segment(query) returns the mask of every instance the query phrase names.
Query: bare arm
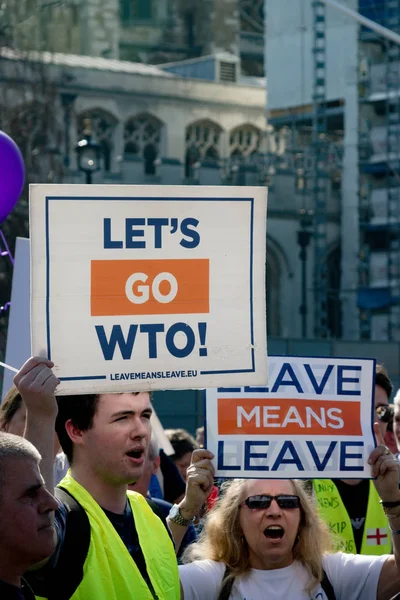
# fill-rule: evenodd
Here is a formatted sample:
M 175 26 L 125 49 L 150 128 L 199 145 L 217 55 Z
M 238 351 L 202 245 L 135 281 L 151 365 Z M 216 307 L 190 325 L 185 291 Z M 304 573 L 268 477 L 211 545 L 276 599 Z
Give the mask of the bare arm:
M 390 600 L 395 594 L 400 592 L 400 494 L 398 480 L 399 482 L 399 466 L 397 461 L 394 457 L 388 450 L 385 445 L 379 429 L 379 425 L 375 422 L 374 427 L 375 435 L 379 445 L 372 451 L 369 461 L 372 466 L 372 473 L 375 478 L 374 483 L 382 502 L 391 502 L 395 503 L 399 502 L 398 506 L 386 509 L 388 517 L 390 529 L 398 533 L 392 533 L 393 555 L 389 557 L 383 565 L 378 584 L 377 596 L 377 600 Z
M 198 516 L 204 504 L 212 489 L 214 481 L 214 469 L 211 461 L 213 454 L 207 450 L 203 449 L 193 451 L 191 464 L 187 472 L 187 479 L 185 495 L 183 499 L 179 504 L 181 516 L 186 520 L 190 520 Z M 176 551 L 178 552 L 183 538 L 187 530 L 187 526 L 179 525 L 167 517 L 167 522 L 174 539 Z
M 53 473 L 55 422 L 57 414 L 57 406 L 54 393 L 59 381 L 51 370 L 53 363 L 45 358 L 37 357 L 31 357 L 22 367 L 14 378 L 14 382 L 25 404 L 27 413 L 24 437 L 30 441 L 38 450 L 42 457 L 40 469 L 47 488 L 52 494 L 54 490 L 54 477 Z

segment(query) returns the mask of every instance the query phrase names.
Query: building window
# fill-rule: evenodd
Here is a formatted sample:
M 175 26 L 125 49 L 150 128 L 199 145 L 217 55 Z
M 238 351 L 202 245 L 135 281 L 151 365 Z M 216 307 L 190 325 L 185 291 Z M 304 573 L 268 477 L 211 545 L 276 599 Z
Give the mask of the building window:
M 104 171 L 109 172 L 111 169 L 112 154 L 113 146 L 113 137 L 115 128 L 117 124 L 117 119 L 109 113 L 101 109 L 90 109 L 81 114 L 78 119 L 78 135 L 80 140 L 84 136 L 85 126 L 85 121 L 90 119 L 91 133 L 94 140 L 99 143 L 102 149 L 103 165 Z
M 144 160 L 145 174 L 155 174 L 155 162 L 160 153 L 161 138 L 163 126 L 162 122 L 152 115 L 142 114 L 128 120 L 125 125 L 124 132 L 124 155 L 126 159 L 130 156 L 137 156 Z
M 122 23 L 134 24 L 138 21 L 148 21 L 152 20 L 153 16 L 153 5 L 152 0 L 120 0 L 120 17 Z
M 218 124 L 208 120 L 200 121 L 188 126 L 186 130 L 186 155 L 190 154 L 195 161 L 202 160 L 208 160 L 217 161 L 220 156 L 220 146 L 222 130 Z
M 257 128 L 251 125 L 242 125 L 231 131 L 229 141 L 229 156 L 241 156 L 246 157 L 251 155 L 260 151 L 262 132 Z

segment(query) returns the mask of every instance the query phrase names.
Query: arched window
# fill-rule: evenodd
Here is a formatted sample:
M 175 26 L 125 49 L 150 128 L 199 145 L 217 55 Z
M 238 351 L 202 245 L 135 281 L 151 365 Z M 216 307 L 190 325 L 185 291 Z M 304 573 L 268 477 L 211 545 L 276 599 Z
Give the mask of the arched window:
M 203 120 L 192 124 L 186 128 L 186 158 L 190 153 L 195 163 L 199 160 L 208 160 L 217 161 L 220 156 L 220 146 L 222 129 L 219 125 L 209 120 Z
M 30 182 L 51 180 L 59 173 L 62 160 L 60 152 L 55 152 L 61 145 L 61 133 L 56 122 L 49 117 L 47 106 L 38 102 L 34 102 L 14 107 L 9 113 L 7 132 L 15 141 L 22 153 Z
M 235 128 L 231 131 L 229 141 L 229 156 L 249 156 L 252 154 L 259 152 L 262 139 L 262 132 L 257 127 L 247 124 Z
M 163 124 L 159 119 L 149 114 L 142 114 L 131 118 L 125 123 L 124 132 L 124 155 L 127 159 L 130 155 L 140 157 L 144 159 L 145 174 L 155 174 L 155 162 L 160 153 Z
M 112 115 L 102 109 L 90 109 L 80 114 L 78 121 L 78 133 L 79 139 L 83 137 L 85 128 L 85 120 L 89 119 L 91 126 L 91 132 L 94 140 L 99 143 L 102 149 L 103 161 L 103 167 L 106 172 L 111 171 L 111 164 L 113 145 L 113 137 L 115 128 L 117 124 L 117 119 Z
M 19 147 L 24 157 L 34 156 L 44 151 L 46 145 L 47 133 L 41 126 L 41 106 L 36 103 L 16 107 L 11 113 L 9 127 L 11 136 Z

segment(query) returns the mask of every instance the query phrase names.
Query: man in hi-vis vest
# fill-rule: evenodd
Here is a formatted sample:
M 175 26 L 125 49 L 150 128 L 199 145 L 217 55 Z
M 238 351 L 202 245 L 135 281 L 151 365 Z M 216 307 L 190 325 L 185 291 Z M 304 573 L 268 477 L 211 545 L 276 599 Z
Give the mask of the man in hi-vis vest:
M 329 527 L 335 541 L 338 550 L 349 553 L 353 553 L 373 555 L 391 554 L 391 541 L 388 520 L 384 512 L 372 480 L 359 480 L 355 479 L 343 480 L 315 479 L 313 483 L 313 490 L 319 509 L 320 514 Z M 383 438 L 386 432 L 388 416 L 392 413 L 388 403 L 393 387 L 386 371 L 382 365 L 377 365 L 375 379 L 375 421 L 379 422 Z
M 53 442 L 55 426 L 61 444 L 70 464 L 70 470 L 60 484 L 62 501 L 55 514 L 56 552 L 42 568 L 29 574 L 29 582 L 37 598 L 85 600 L 180 600 L 180 585 L 175 552 L 179 547 L 187 528 L 200 511 L 213 485 L 213 468 L 209 460 L 214 455 L 206 450 L 196 450 L 189 470 L 185 497 L 179 504 L 174 506 L 166 522 L 156 515 L 153 508 L 142 495 L 128 490 L 128 485 L 141 476 L 151 434 L 150 418 L 152 413 L 149 392 L 74 396 L 60 396 L 57 404 L 54 393 L 59 382 L 51 370 L 53 363 L 45 358 L 30 358 L 13 379 L 27 407 L 27 419 L 25 435 L 38 449 L 42 456 L 41 470 L 48 489 L 53 490 Z M 60 498 L 58 488 L 55 494 Z

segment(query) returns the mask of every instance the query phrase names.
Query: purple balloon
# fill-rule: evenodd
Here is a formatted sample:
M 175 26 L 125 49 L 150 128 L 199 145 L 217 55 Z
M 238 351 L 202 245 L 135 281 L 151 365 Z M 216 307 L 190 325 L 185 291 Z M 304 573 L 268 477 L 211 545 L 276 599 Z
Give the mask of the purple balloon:
M 4 221 L 13 209 L 21 194 L 24 185 L 25 171 L 23 157 L 16 143 L 6 134 L 0 130 L 0 224 Z

